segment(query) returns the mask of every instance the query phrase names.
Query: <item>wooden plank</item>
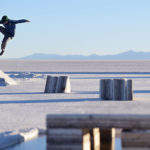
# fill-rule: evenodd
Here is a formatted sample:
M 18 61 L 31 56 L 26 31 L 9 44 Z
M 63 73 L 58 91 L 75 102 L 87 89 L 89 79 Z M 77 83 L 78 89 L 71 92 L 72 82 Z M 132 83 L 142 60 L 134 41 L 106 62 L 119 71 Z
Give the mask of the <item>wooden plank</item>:
M 47 150 L 83 150 L 82 147 L 82 145 L 48 145 L 47 143 Z
M 89 129 L 90 133 L 90 137 L 91 149 L 89 150 L 100 150 L 100 135 L 99 128 L 92 128 L 94 129 Z
M 93 128 L 97 127 L 102 128 L 117 128 L 134 129 L 150 129 L 150 115 L 120 115 L 105 115 L 95 114 L 91 115 L 85 114 L 75 114 L 73 115 L 47 115 L 47 128 Z
M 114 150 L 115 148 L 115 129 L 113 128 L 111 129 L 103 129 L 101 130 L 100 128 L 100 149 L 103 150 Z
M 45 88 L 45 93 L 50 93 L 51 81 L 52 77 L 51 76 L 47 76 Z
M 77 145 L 81 144 L 82 146 L 83 140 L 83 133 L 82 129 L 66 129 L 54 128 L 56 129 L 50 128 L 52 129 L 48 129 L 46 133 L 47 133 L 47 143 L 49 143 L 51 145 L 68 145 L 75 144 L 73 145 L 79 144 Z
M 133 100 L 133 95 L 132 84 L 132 80 L 127 80 L 126 94 L 126 100 Z
M 101 79 L 100 82 L 100 96 L 101 100 L 113 100 L 113 80 L 111 79 Z
M 145 130 L 136 130 L 131 131 L 128 131 L 122 132 L 121 136 L 122 142 L 122 146 L 125 147 L 150 147 L 150 131 L 148 130 L 149 131 Z
M 58 77 L 54 76 L 55 77 L 52 77 L 50 91 L 50 93 L 55 93 L 56 89 L 56 85 L 57 83 Z
M 82 130 L 83 134 L 82 137 L 83 135 L 83 143 L 82 141 L 83 150 L 91 150 L 91 139 L 90 132 L 91 130 L 87 128 L 85 128 Z
M 113 100 L 125 100 L 126 98 L 126 91 L 125 93 L 126 89 L 126 80 L 124 79 L 114 79 L 113 82 L 114 80 L 113 85 L 113 92 L 114 96 L 113 94 Z
M 130 147 L 123 147 L 122 150 L 150 150 L 149 148 L 142 148 L 144 147 L 140 148 Z
M 111 141 L 114 137 L 115 139 L 115 129 L 113 128 L 111 129 L 105 129 L 101 130 L 100 128 L 100 139 L 106 141 Z
M 102 141 L 100 144 L 100 150 L 115 150 L 115 146 L 114 142 L 115 144 L 114 140 L 112 141 L 107 142 L 109 141 Z
M 71 89 L 70 80 L 68 76 L 60 76 L 57 81 L 56 87 L 56 91 L 54 92 L 59 93 L 71 93 Z
M 60 136 L 47 136 L 47 142 L 52 145 L 56 144 L 57 145 L 63 145 L 67 144 L 67 145 L 69 144 L 72 145 L 70 144 L 77 145 L 81 144 L 82 145 L 83 140 L 82 136 L 68 136 L 62 135 Z
M 56 91 L 54 92 L 59 93 L 64 93 L 65 88 L 66 84 L 67 77 L 65 76 L 60 76 L 58 79 L 56 87 Z
M 51 132 L 51 129 L 48 129 L 47 134 L 47 145 L 48 145 L 47 149 L 64 149 L 66 148 L 66 150 L 72 149 L 70 150 L 74 149 L 76 150 L 76 146 L 78 149 L 80 144 L 80 148 L 82 148 L 82 150 L 91 150 L 90 147 L 91 147 L 90 138 L 90 129 L 85 128 L 85 129 L 80 129 L 81 130 L 82 130 L 82 135 L 80 131 L 79 133 L 79 129 L 78 131 L 77 135 L 73 135 L 69 134 L 69 130 L 70 132 L 71 130 L 72 129 L 67 129 L 61 130 L 63 129 L 58 129 L 58 131 L 54 129 L 53 128 Z M 75 129 L 72 130 L 73 132 L 71 133 L 75 133 Z M 67 132 L 64 131 L 66 130 Z
M 50 129 L 48 129 L 47 132 L 47 136 L 50 136 L 48 135 L 53 136 L 63 136 L 61 135 L 70 136 L 82 136 L 82 129 L 71 129 L 57 128 L 53 128 L 55 129 L 52 128 Z
M 56 85 L 57 83 L 58 77 L 47 76 L 46 84 L 45 89 L 45 93 L 55 93 L 56 89 Z

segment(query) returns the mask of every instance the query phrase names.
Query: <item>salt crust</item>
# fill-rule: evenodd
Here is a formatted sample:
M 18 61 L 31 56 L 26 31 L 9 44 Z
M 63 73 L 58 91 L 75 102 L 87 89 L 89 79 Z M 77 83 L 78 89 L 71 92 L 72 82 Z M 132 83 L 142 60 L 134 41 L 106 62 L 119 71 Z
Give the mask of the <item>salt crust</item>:
M 46 133 L 45 132 L 45 131 L 41 129 L 35 128 L 29 128 L 31 129 L 27 129 L 16 131 L 11 131 L 5 132 L 0 134 L 0 150 L 6 148 L 13 146 L 22 142 L 24 142 L 28 140 L 30 140 L 37 137 L 38 135 Z
M 15 81 L 12 79 L 2 71 L 0 69 L 0 86 L 12 85 L 16 85 L 17 84 L 16 81 Z

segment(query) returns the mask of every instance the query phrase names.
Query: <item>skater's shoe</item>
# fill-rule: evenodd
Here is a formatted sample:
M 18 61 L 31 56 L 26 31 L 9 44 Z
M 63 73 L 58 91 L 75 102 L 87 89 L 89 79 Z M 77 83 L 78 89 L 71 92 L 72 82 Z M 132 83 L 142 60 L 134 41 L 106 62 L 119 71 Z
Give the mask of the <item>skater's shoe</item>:
M 1 55 L 3 55 L 4 51 L 3 49 L 0 54 Z

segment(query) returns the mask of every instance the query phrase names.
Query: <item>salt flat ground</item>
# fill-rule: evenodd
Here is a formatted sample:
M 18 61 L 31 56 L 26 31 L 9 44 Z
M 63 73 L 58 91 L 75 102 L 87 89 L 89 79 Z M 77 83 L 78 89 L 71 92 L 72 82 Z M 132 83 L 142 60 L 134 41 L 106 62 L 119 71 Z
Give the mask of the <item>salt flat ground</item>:
M 47 114 L 72 114 L 74 113 L 79 114 L 90 113 L 113 114 L 150 114 L 150 61 L 108 61 L 110 60 L 102 61 L 48 61 L 6 60 L 0 60 L 0 69 L 12 77 L 17 81 L 18 85 L 8 86 L 4 87 L 0 87 L 0 133 L 3 132 L 28 128 L 36 127 L 45 129 L 45 119 Z M 128 78 L 133 80 L 134 101 L 108 101 L 100 101 L 99 96 L 99 80 L 104 78 Z M 45 94 L 44 91 L 46 80 L 47 75 L 59 76 L 62 75 L 69 75 L 72 89 L 72 93 L 68 94 Z M 26 74 L 30 76 L 28 78 Z

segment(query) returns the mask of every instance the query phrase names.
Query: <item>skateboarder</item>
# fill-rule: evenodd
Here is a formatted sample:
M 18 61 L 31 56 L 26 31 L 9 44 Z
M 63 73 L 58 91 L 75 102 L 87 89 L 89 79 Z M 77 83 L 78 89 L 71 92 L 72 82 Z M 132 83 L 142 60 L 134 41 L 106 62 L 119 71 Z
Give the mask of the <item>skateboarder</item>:
M 30 21 L 25 19 L 19 20 L 12 20 L 7 17 L 8 16 L 3 16 L 0 22 L 1 25 L 2 23 L 4 27 L 0 26 L 0 31 L 4 36 L 3 41 L 2 39 L 1 50 L 0 55 L 3 55 L 6 45 L 8 40 L 12 39 L 15 35 L 15 32 L 16 24 L 21 23 L 30 22 Z

